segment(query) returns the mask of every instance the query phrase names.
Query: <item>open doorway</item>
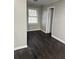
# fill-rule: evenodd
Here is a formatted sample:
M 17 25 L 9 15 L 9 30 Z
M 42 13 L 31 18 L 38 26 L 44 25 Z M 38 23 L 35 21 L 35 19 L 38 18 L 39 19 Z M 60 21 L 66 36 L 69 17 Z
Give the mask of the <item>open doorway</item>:
M 52 7 L 49 7 L 48 10 L 48 16 L 47 29 L 47 33 L 51 36 L 53 33 L 53 27 L 54 15 L 55 11 L 53 10 L 56 8 Z
M 54 8 L 50 8 L 51 15 L 50 16 L 50 33 L 52 33 L 52 28 L 53 30 L 52 26 L 53 28 L 53 16 Z

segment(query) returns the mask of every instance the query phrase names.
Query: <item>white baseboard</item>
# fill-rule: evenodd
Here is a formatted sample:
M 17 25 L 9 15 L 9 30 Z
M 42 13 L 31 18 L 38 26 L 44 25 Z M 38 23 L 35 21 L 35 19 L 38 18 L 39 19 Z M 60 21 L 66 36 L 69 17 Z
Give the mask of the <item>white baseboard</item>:
M 66 42 L 61 39 L 53 35 L 52 36 L 52 37 L 61 42 L 65 44 L 65 43 Z
M 42 30 L 45 34 L 46 32 L 45 31 L 41 29 L 41 32 Z
M 14 48 L 14 50 L 19 50 L 20 49 L 27 48 L 27 46 L 22 46 Z
M 27 32 L 32 31 L 42 30 L 40 29 L 34 29 L 32 30 L 27 30 Z

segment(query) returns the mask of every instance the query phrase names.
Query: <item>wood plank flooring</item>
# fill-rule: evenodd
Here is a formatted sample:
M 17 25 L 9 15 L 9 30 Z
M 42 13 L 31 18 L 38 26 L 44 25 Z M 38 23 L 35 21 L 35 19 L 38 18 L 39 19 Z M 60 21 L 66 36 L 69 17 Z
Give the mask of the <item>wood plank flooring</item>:
M 28 42 L 28 47 L 26 48 L 15 51 L 14 54 L 14 56 L 15 54 L 14 59 L 65 59 L 65 44 L 62 43 L 58 41 L 50 36 L 39 30 L 40 31 L 34 31 L 28 32 L 28 36 L 27 34 L 28 39 L 27 44 Z

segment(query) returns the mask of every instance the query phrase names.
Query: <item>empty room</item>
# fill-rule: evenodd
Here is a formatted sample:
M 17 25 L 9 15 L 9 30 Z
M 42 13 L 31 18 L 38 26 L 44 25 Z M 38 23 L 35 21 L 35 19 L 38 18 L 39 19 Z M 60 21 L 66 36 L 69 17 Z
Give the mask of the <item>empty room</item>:
M 15 0 L 14 11 L 14 59 L 65 59 L 65 0 Z

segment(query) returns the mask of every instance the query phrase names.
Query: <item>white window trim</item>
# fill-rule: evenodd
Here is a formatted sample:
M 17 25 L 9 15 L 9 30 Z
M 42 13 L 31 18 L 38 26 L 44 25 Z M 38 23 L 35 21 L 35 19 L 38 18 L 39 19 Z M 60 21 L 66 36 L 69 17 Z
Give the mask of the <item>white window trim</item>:
M 29 9 L 36 10 L 37 12 L 37 16 L 29 16 L 28 14 L 28 24 L 38 24 L 38 12 L 38 8 L 29 8 L 28 11 Z M 37 17 L 37 23 L 29 23 L 29 17 Z

